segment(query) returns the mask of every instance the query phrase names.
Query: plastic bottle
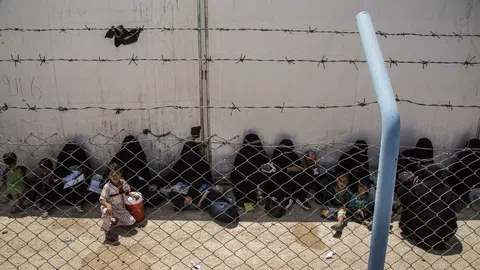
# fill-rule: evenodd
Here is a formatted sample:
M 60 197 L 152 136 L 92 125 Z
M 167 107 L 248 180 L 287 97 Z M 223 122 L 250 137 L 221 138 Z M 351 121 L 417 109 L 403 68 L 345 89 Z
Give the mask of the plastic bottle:
M 260 186 L 257 186 L 257 199 L 258 205 L 264 205 L 264 197 L 263 192 Z

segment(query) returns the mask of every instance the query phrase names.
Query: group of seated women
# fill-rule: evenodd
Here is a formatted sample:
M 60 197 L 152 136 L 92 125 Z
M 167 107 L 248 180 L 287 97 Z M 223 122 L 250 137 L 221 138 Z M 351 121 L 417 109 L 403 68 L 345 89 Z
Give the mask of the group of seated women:
M 24 180 L 29 188 L 25 195 L 29 202 L 33 202 L 43 211 L 42 216 L 47 217 L 49 212 L 55 209 L 61 204 L 68 204 L 73 206 L 79 213 L 83 213 L 85 204 L 89 201 L 99 200 L 86 181 L 92 179 L 93 171 L 85 151 L 77 144 L 73 143 L 67 143 L 61 150 L 57 158 L 57 163 L 56 167 L 51 159 L 42 159 L 39 164 L 37 175 L 33 174 L 24 175 Z
M 398 162 L 398 170 L 396 192 L 403 208 L 399 225 L 405 237 L 412 239 L 420 246 L 430 249 L 446 249 L 448 240 L 454 236 L 457 230 L 457 213 L 472 203 L 474 199 L 471 195 L 476 190 L 480 188 L 480 140 L 476 139 L 469 140 L 464 149 L 455 154 L 453 163 L 446 167 L 438 165 L 434 159 L 434 151 L 432 142 L 426 138 L 421 138 L 415 148 L 406 150 L 401 153 Z
M 357 141 L 351 149 L 344 153 L 329 171 L 320 165 L 314 150 L 299 154 L 295 152 L 293 142 L 288 139 L 281 140 L 270 159 L 257 135 L 249 133 L 238 151 L 229 177 L 233 188 L 234 198 L 227 198 L 225 188 L 214 182 L 211 168 L 202 152 L 204 144 L 187 140 L 182 149 L 179 158 L 166 175 L 152 177 L 145 153 L 135 136 L 126 136 L 120 150 L 111 161 L 121 165 L 124 173 L 123 178 L 135 190 L 141 193 L 147 206 L 155 207 L 166 200 L 172 204 L 175 210 L 198 209 L 208 208 L 212 215 L 220 215 L 219 211 L 227 212 L 236 219 L 239 215 L 234 213 L 239 208 L 249 212 L 260 206 L 273 217 L 282 217 L 295 202 L 306 211 L 311 211 L 310 200 L 315 199 L 322 207 L 318 210 L 321 217 L 334 219 L 338 222 L 331 228 L 341 232 L 350 217 L 371 227 L 374 204 L 374 183 L 370 178 L 368 148 L 366 141 Z M 455 154 L 455 161 L 448 167 L 439 166 L 434 160 L 433 145 L 429 139 L 421 138 L 415 148 L 403 151 L 398 158 L 397 184 L 395 192 L 401 207 L 400 227 L 405 236 L 427 248 L 446 249 L 446 243 L 456 232 L 457 213 L 470 203 L 469 193 L 480 186 L 480 139 L 470 140 L 463 150 Z M 36 200 L 44 204 L 45 216 L 54 207 L 63 203 L 73 204 L 78 211 L 83 211 L 83 206 L 86 201 L 98 202 L 98 194 L 102 185 L 92 171 L 87 155 L 77 144 L 69 143 L 62 150 L 57 160 L 56 168 L 51 160 L 45 159 L 40 162 L 42 180 L 35 189 Z M 217 200 L 222 201 L 220 210 L 211 207 Z

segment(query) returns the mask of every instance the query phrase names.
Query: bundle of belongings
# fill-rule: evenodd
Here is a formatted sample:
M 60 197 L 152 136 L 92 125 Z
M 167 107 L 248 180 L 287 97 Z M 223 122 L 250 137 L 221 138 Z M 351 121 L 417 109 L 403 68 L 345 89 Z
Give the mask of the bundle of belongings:
M 107 32 L 105 36 L 105 38 L 114 38 L 114 43 L 116 47 L 118 47 L 122 44 L 125 45 L 133 43 L 137 41 L 140 34 L 143 29 L 143 28 L 126 29 L 122 26 L 124 25 L 120 25 L 116 27 L 112 26 Z
M 197 191 L 194 187 L 189 186 L 182 182 L 178 182 L 173 186 L 164 191 L 167 195 L 168 194 L 176 212 L 177 211 L 192 209 L 199 209 L 204 210 L 205 208 L 214 220 L 230 223 L 234 222 L 239 218 L 239 214 L 235 205 L 228 199 L 224 196 L 222 187 L 218 185 L 213 186 L 213 187 L 208 184 L 203 184 L 201 188 Z

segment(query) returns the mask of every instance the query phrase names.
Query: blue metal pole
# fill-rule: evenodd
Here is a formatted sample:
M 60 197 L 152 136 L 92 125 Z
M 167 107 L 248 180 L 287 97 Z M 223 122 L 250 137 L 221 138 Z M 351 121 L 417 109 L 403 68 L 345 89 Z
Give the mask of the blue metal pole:
M 362 12 L 357 15 L 357 23 L 374 88 L 380 109 L 382 125 L 379 165 L 373 224 L 373 230 L 371 239 L 369 260 L 368 265 L 368 270 L 384 269 L 392 208 L 397 164 L 397 158 L 399 150 L 400 132 L 400 121 L 398 109 L 394 94 L 386 68 L 385 63 L 370 16 L 367 12 Z

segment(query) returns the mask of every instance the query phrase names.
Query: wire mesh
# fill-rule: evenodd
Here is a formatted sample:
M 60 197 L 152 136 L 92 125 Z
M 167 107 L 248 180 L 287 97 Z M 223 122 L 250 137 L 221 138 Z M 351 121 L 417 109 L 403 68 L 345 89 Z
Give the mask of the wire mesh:
M 372 213 L 374 206 L 378 146 L 361 141 L 354 143 L 294 144 L 289 139 L 274 143 L 261 141 L 255 134 L 225 139 L 215 135 L 205 139 L 184 138 L 168 133 L 160 135 L 149 133 L 133 134 L 123 131 L 110 137 L 102 133 L 89 138 L 65 138 L 57 134 L 46 136 L 34 134 L 18 139 L 0 137 L 3 171 L 2 200 L 0 220 L 0 261 L 5 268 L 70 269 L 291 269 L 363 269 L 367 267 Z M 420 139 L 416 147 L 403 147 L 399 159 L 398 176 L 386 265 L 387 269 L 425 268 L 442 269 L 475 269 L 480 257 L 479 189 L 480 185 L 480 148 L 477 140 L 472 140 L 462 149 L 440 150 L 434 148 L 428 139 Z M 114 188 L 115 177 L 120 175 L 133 190 L 142 193 L 145 220 L 129 226 L 118 226 L 129 223 L 130 214 L 139 221 L 142 213 L 124 209 L 124 200 L 131 207 L 133 194 Z M 106 201 L 114 205 L 112 215 L 101 214 L 99 201 L 101 190 Z M 207 148 L 212 155 L 211 159 L 204 154 Z M 24 195 L 17 200 L 18 192 Z

